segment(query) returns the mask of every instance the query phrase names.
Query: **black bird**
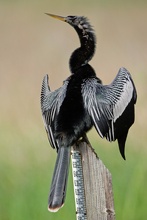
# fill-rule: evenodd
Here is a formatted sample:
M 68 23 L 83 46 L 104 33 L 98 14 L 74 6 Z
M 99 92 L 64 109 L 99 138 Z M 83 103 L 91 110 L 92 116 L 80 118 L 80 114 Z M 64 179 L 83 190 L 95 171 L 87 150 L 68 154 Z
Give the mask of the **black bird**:
M 114 141 L 117 139 L 121 155 L 125 160 L 125 144 L 128 132 L 129 129 L 134 122 L 134 104 L 136 103 L 137 95 L 133 81 L 129 72 L 124 68 L 120 68 L 116 77 L 110 85 L 102 85 L 101 80 L 97 77 L 93 68 L 88 64 L 95 52 L 96 42 L 94 31 L 87 18 L 82 16 L 69 16 L 65 17 L 50 14 L 49 15 L 70 24 L 76 31 L 80 40 L 80 47 L 75 50 L 72 54 L 69 61 L 71 74 L 63 83 L 63 86 L 52 92 L 51 91 L 48 84 L 48 74 L 44 77 L 42 85 L 41 98 L 41 106 L 44 123 L 48 136 L 49 141 L 52 147 L 56 149 L 57 153 L 57 158 L 52 181 L 51 186 L 48 204 L 49 204 L 48 210 L 55 212 L 63 206 L 65 198 L 69 167 L 71 146 L 90 129 L 94 126 L 101 138 L 106 138 L 109 142 Z

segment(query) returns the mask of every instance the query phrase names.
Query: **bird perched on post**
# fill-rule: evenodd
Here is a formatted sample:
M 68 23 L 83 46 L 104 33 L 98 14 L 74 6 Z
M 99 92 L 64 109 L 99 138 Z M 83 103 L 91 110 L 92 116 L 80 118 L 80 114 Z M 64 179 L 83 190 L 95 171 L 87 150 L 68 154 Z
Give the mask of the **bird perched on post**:
M 128 132 L 129 129 L 134 122 L 134 106 L 136 102 L 137 96 L 136 90 L 130 74 L 125 68 L 120 68 L 115 78 L 111 84 L 107 85 L 103 85 L 100 79 L 96 75 L 95 70 L 88 64 L 95 52 L 96 42 L 94 31 L 87 18 L 82 16 L 69 16 L 65 17 L 49 14 L 47 15 L 65 22 L 72 26 L 78 34 L 80 42 L 80 47 L 75 50 L 72 54 L 69 62 L 71 74 L 63 83 L 62 87 L 52 92 L 49 87 L 48 82 L 48 74 L 44 77 L 42 85 L 41 98 L 41 106 L 42 114 L 49 141 L 52 147 L 56 149 L 57 153 L 57 157 L 51 185 L 48 203 L 48 209 L 54 212 L 63 206 L 65 198 L 69 167 L 71 146 L 90 129 L 94 126 L 101 138 L 106 138 L 109 142 L 117 140 L 120 152 L 123 158 L 125 159 L 125 144 Z

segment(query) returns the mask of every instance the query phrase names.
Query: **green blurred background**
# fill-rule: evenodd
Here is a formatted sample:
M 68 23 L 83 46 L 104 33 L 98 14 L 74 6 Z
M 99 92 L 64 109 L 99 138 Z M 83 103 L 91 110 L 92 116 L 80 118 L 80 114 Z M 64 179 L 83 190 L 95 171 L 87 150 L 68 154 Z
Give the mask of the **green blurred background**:
M 1 105 L 0 110 L 0 220 L 19 220 L 42 219 L 46 220 L 69 219 L 75 219 L 75 210 L 71 169 L 69 178 L 66 201 L 64 207 L 57 213 L 49 213 L 47 210 L 47 202 L 49 189 L 56 156 L 56 153 L 49 145 L 42 120 L 40 108 L 40 92 L 43 75 L 49 73 L 51 89 L 55 89 L 62 85 L 62 81 L 69 76 L 68 61 L 71 53 L 79 44 L 78 39 L 74 30 L 69 25 L 47 17 L 43 12 L 49 12 L 65 16 L 68 15 L 84 15 L 88 17 L 95 29 L 97 37 L 97 51 L 91 63 L 104 84 L 110 83 L 114 78 L 121 66 L 126 67 L 131 73 L 136 85 L 138 93 L 138 100 L 136 108 L 136 121 L 129 133 L 126 146 L 126 154 L 127 160 L 123 161 L 118 151 L 117 143 L 109 143 L 105 140 L 100 139 L 94 130 L 89 132 L 89 139 L 99 156 L 112 174 L 116 219 L 119 220 L 143 220 L 147 219 L 147 191 L 146 187 L 147 179 L 147 150 L 146 146 L 147 126 L 147 115 L 146 111 L 147 107 L 147 89 L 146 85 L 147 79 L 147 1 L 131 1 L 127 0 L 119 1 L 114 0 L 110 1 L 106 0 L 80 0 L 70 1 L 64 0 L 60 1 L 42 0 L 44 1 L 0 0 L 0 101 Z

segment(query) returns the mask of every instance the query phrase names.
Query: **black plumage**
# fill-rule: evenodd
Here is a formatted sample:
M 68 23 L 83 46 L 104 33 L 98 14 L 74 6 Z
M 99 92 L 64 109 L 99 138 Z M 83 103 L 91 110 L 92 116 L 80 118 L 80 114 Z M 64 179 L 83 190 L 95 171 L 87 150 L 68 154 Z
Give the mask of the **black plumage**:
M 51 93 L 48 83 L 48 76 L 46 75 L 43 80 L 41 95 L 41 106 L 44 123 L 51 146 L 57 150 L 57 158 L 52 181 L 49 198 L 49 211 L 56 211 L 63 206 L 65 198 L 70 158 L 70 154 L 71 146 L 90 129 L 94 126 L 101 137 L 105 138 L 109 141 L 113 141 L 118 140 L 119 149 L 122 156 L 125 160 L 125 144 L 128 132 L 129 129 L 134 122 L 134 106 L 136 102 L 137 96 L 136 90 L 130 74 L 125 68 L 121 68 L 113 82 L 109 85 L 102 85 L 101 80 L 97 77 L 93 68 L 89 64 L 89 62 L 94 55 L 96 42 L 94 31 L 87 18 L 80 16 L 72 16 L 62 17 L 50 14 L 47 14 L 53 17 L 68 23 L 76 30 L 80 40 L 80 47 L 75 50 L 72 54 L 69 61 L 71 74 L 63 83 L 63 86 Z

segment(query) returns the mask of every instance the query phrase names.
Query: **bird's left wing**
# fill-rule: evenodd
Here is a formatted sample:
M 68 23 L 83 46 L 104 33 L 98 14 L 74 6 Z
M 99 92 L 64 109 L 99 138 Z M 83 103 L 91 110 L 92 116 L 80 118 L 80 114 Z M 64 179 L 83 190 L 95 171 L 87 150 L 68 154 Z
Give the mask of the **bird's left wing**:
M 52 92 L 50 90 L 48 83 L 48 75 L 45 75 L 45 76 L 42 83 L 41 96 L 41 107 L 42 113 L 45 129 L 46 129 L 49 141 L 52 147 L 56 149 L 58 152 L 58 146 L 54 136 L 54 132 L 55 120 L 57 116 L 61 106 L 66 94 L 67 84 L 68 86 L 68 81 L 65 81 L 62 87 Z
M 83 81 L 82 88 L 82 93 L 83 97 L 84 105 L 92 119 L 94 125 L 97 131 L 102 138 L 105 137 L 110 141 L 114 141 L 114 140 L 118 139 L 119 145 L 120 150 L 123 157 L 124 157 L 123 152 L 128 130 L 134 121 L 134 105 L 136 101 L 137 96 L 135 87 L 130 74 L 125 68 L 120 68 L 119 72 L 113 82 L 109 85 L 105 86 L 99 83 L 99 81 L 95 78 L 87 79 Z

